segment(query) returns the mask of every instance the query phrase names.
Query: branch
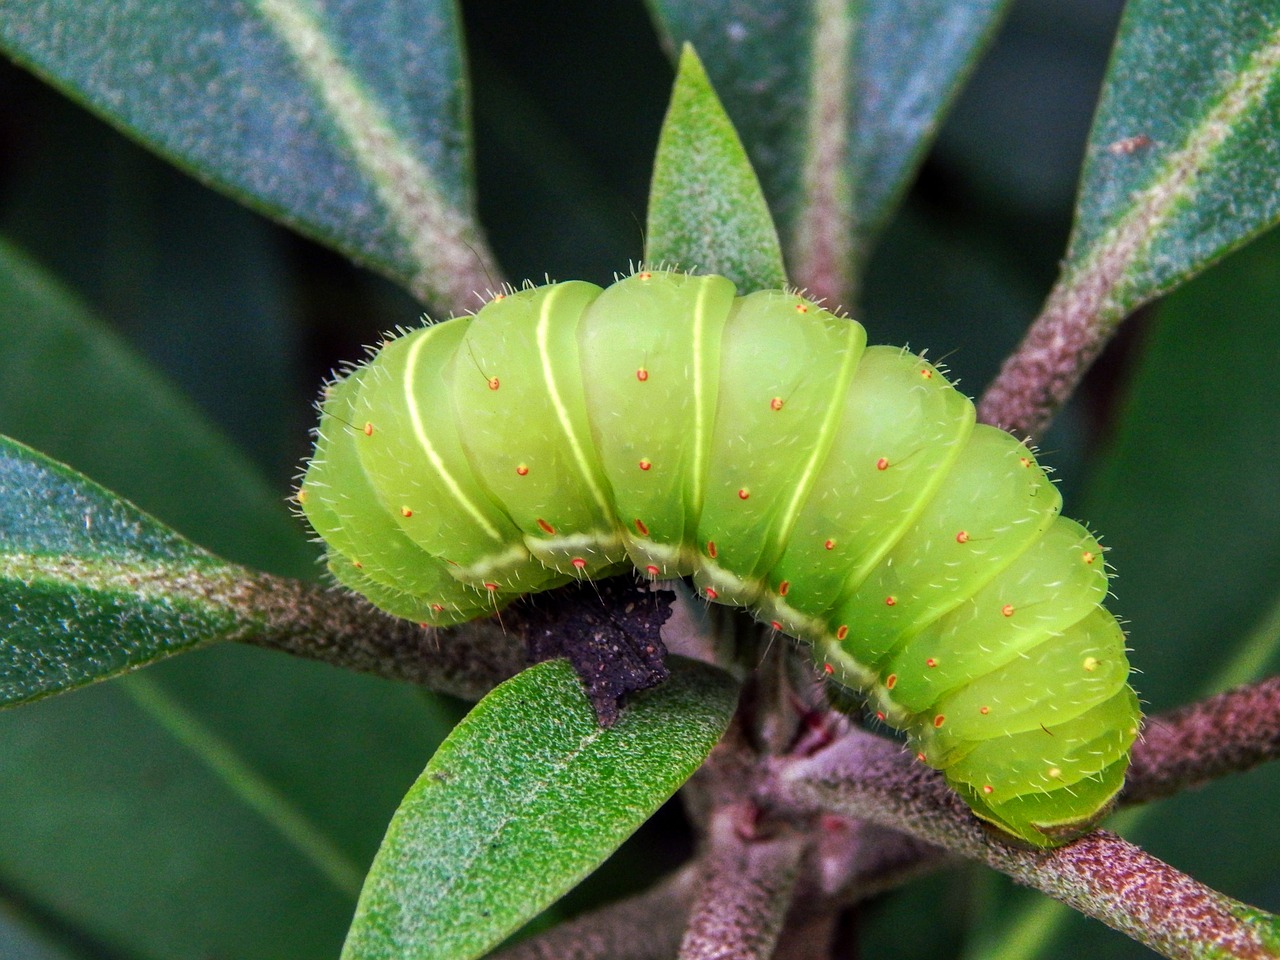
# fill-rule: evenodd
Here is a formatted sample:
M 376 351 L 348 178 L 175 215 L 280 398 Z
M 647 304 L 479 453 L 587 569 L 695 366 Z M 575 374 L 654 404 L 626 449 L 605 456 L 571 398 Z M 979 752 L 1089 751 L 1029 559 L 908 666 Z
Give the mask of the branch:
M 1233 772 L 1245 771 L 1261 763 L 1280 757 L 1280 675 L 1251 685 L 1244 686 L 1146 720 L 1142 737 L 1134 746 L 1121 802 L 1127 805 L 1148 802 Z
M 1098 831 L 1054 851 L 1020 849 L 990 835 L 949 788 L 939 773 L 910 760 L 898 745 L 867 734 L 850 735 L 813 757 L 777 762 L 772 780 L 762 788 L 760 802 L 790 807 L 797 812 L 825 810 L 899 830 L 955 854 L 984 863 L 1099 920 L 1171 958 L 1190 960 L 1223 954 L 1246 958 L 1274 957 L 1276 918 L 1219 894 L 1110 833 Z
M 1103 313 L 1123 265 L 1104 259 L 1097 270 L 1085 270 L 1054 288 L 1041 313 L 982 396 L 978 406 L 978 421 L 1000 427 L 1020 437 L 1038 437 L 1047 427 L 1115 331 L 1119 321 Z
M 563 924 L 492 956 L 490 960 L 668 960 L 677 952 L 689 909 L 697 870 L 691 865 L 667 878 L 648 891 L 602 908 Z
M 843 305 L 853 310 L 855 236 L 853 188 L 848 171 L 853 53 L 854 14 L 845 0 L 820 0 L 811 5 L 813 49 L 808 121 L 803 176 L 804 200 L 793 238 L 796 260 L 795 278 L 815 300 L 826 302 L 834 310 Z
M 229 604 L 254 625 L 238 638 L 243 642 L 361 672 L 410 682 L 467 699 L 477 699 L 498 683 L 520 671 L 526 665 L 523 647 L 516 639 L 506 634 L 499 619 L 492 618 L 449 628 L 426 627 L 383 613 L 351 591 L 268 575 L 257 575 L 240 582 Z
M 772 955 L 791 904 L 805 846 L 802 833 L 785 828 L 764 837 L 756 832 L 755 810 L 750 803 L 736 805 L 719 808 L 712 818 L 698 896 L 678 955 L 681 960 L 765 960 Z

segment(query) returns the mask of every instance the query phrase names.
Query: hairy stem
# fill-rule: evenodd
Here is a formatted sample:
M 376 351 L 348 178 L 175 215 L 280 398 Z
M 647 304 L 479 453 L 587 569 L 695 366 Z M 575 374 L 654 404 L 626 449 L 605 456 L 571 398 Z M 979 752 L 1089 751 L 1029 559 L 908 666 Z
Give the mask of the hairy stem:
M 761 789 L 761 802 L 778 802 L 797 811 L 821 809 L 895 828 L 955 854 L 984 863 L 1095 918 L 1172 958 L 1199 958 L 1224 954 L 1237 957 L 1274 957 L 1279 938 L 1276 918 L 1219 894 L 1110 833 L 1098 831 L 1054 851 L 1019 849 L 987 833 L 936 771 L 911 761 L 897 745 L 865 734 L 849 736 L 813 757 L 777 763 L 774 778 Z
M 1144 803 L 1230 773 L 1239 772 L 1280 756 L 1280 677 L 1273 677 L 1258 683 L 1241 687 L 1146 720 L 1142 737 L 1134 746 L 1122 800 L 1126 804 Z
M 235 639 L 349 669 L 414 683 L 467 699 L 478 699 L 494 686 L 523 669 L 526 657 L 520 641 L 506 634 L 499 619 L 492 618 L 448 628 L 425 627 L 385 614 L 349 591 L 266 575 L 257 575 L 238 582 L 234 595 L 222 598 L 254 625 Z
M 819 0 L 813 6 L 814 20 L 810 86 L 810 104 L 803 183 L 805 197 L 793 243 L 796 251 L 795 279 L 817 300 L 826 301 L 833 310 L 840 305 L 853 308 L 853 192 L 848 173 L 849 129 L 854 14 L 847 0 Z
M 786 828 L 764 836 L 757 834 L 752 805 L 743 803 L 717 809 L 711 818 L 700 888 L 678 956 L 682 960 L 764 960 L 772 955 L 789 909 L 804 850 L 803 836 Z
M 491 960 L 668 960 L 677 952 L 691 902 L 698 869 L 689 865 L 649 890 L 570 921 L 494 955 Z

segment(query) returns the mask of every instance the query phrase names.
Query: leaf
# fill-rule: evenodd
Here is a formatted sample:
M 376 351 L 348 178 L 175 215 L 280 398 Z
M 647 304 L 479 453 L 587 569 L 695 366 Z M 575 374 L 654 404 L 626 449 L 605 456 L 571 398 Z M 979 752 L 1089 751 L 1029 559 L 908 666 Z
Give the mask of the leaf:
M 777 219 L 794 280 L 822 290 L 824 296 L 845 297 L 879 233 L 911 179 L 946 110 L 1006 8 L 1008 0 L 926 0 L 909 4 L 885 0 L 760 3 L 738 0 L 648 0 L 657 21 L 673 44 L 692 42 L 706 58 L 711 77 L 742 137 Z M 825 284 L 814 281 L 819 270 L 839 275 Z
M 0 239 L 0 420 L 0 431 L 92 473 L 98 480 L 183 529 L 220 554 L 260 568 L 304 577 L 315 570 L 315 549 L 306 542 L 303 525 L 287 512 L 281 492 L 268 486 L 241 453 L 212 428 L 190 401 L 124 344 L 96 316 L 21 251 Z
M 488 284 L 486 253 L 473 220 L 467 106 L 456 10 L 448 0 L 411 0 L 397 5 L 375 0 L 323 6 L 300 0 L 263 0 L 255 4 L 172 4 L 156 0 L 40 0 L 9 7 L 0 21 L 0 44 L 10 55 L 118 127 L 216 187 L 399 280 L 420 296 L 459 309 Z
M 411 960 L 415 958 L 458 960 L 479 956 L 586 876 L 694 772 L 721 736 L 736 705 L 737 687 L 724 673 L 695 661 L 673 660 L 672 678 L 658 688 L 636 696 L 613 728 L 600 728 L 572 669 L 562 660 L 537 665 L 494 689 L 450 735 L 406 797 L 395 817 L 369 874 L 343 954 L 344 960 Z
M 659 142 L 649 203 L 646 258 L 651 264 L 667 263 L 729 277 L 742 292 L 783 287 L 787 281 L 777 235 L 757 178 L 739 140 L 693 48 L 687 45 L 682 53 L 672 97 Z
M 6 889 L 39 906 L 47 929 L 76 931 L 84 943 L 104 945 L 93 956 L 166 958 L 170 960 L 304 960 L 337 956 L 356 901 L 345 874 L 364 873 L 391 814 L 443 733 L 446 717 L 413 688 L 236 646 L 225 645 L 152 665 L 144 672 L 0 714 L 0 865 Z M 150 690 L 134 690 L 137 681 L 184 705 L 182 713 L 199 718 L 196 730 L 170 727 L 159 720 Z M 209 731 L 234 755 L 233 771 L 196 741 Z M 260 783 L 288 801 L 264 806 L 253 794 Z M 334 848 L 349 865 L 337 871 L 315 849 Z M 249 784 L 243 781 L 234 768 L 253 771 Z M 300 844 L 298 820 L 308 827 Z
M 1175 286 L 1276 221 L 1280 213 L 1280 196 L 1275 189 L 1278 155 L 1274 131 L 1280 120 L 1280 23 L 1274 3 L 1258 0 L 1223 4 L 1207 0 L 1133 0 L 1127 6 L 1088 146 L 1073 234 L 1060 287 L 1092 293 L 1098 317 L 1113 324 L 1141 304 Z
M 0 706 L 11 705 L 96 681 L 176 653 L 242 632 L 252 623 L 239 618 L 227 602 L 246 574 L 203 551 L 91 481 L 9 439 L 0 437 L 0 638 Z

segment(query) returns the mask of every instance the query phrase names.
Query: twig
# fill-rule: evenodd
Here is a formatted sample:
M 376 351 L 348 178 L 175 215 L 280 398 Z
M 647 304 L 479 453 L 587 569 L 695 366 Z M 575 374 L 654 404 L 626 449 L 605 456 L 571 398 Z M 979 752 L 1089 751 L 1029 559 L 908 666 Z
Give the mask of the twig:
M 1268 678 L 1146 720 L 1142 738 L 1134 746 L 1121 802 L 1127 805 L 1150 801 L 1233 772 L 1240 772 L 1280 756 L 1280 677 Z
M 804 849 L 803 834 L 785 828 L 764 837 L 756 833 L 755 809 L 749 802 L 718 809 L 712 817 L 699 891 L 679 953 L 680 960 L 764 960 L 772 955 L 789 908 Z
M 233 639 L 350 669 L 419 684 L 466 699 L 478 699 L 496 684 L 520 671 L 526 664 L 522 643 L 505 633 L 500 622 L 493 618 L 449 628 L 426 627 L 385 614 L 351 592 L 267 575 L 259 575 L 240 581 L 233 597 L 220 598 L 251 624 Z
M 490 960 L 669 960 L 678 949 L 692 899 L 697 870 L 693 865 L 684 868 L 645 892 L 602 908 L 563 924 L 494 955 Z
M 813 27 L 813 49 L 809 120 L 806 134 L 803 178 L 804 198 L 793 237 L 796 260 L 794 277 L 816 300 L 825 300 L 832 309 L 842 304 L 852 309 L 854 257 L 853 189 L 848 172 L 849 126 L 855 17 L 845 0 L 821 0 L 812 5 Z
M 1110 833 L 1098 831 L 1053 852 L 1021 849 L 991 836 L 968 811 L 938 773 L 909 759 L 897 745 L 866 734 L 850 735 L 814 757 L 777 762 L 774 778 L 762 789 L 760 799 L 800 811 L 821 809 L 895 828 L 955 854 L 984 863 L 1115 928 L 1171 958 L 1197 958 L 1224 954 L 1237 957 L 1274 957 L 1276 918 L 1219 894 Z

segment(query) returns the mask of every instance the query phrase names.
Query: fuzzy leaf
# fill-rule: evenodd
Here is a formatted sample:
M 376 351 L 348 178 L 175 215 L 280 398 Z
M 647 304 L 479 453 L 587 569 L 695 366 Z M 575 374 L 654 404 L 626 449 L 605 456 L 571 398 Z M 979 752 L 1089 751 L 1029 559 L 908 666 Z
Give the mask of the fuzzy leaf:
M 1225 4 L 1204 0 L 1133 0 L 1127 7 L 1091 136 L 1077 209 L 1077 221 L 1060 287 L 1099 291 L 1098 317 L 1114 323 L 1142 303 L 1175 286 L 1276 221 L 1280 214 L 1280 193 L 1274 188 L 1280 153 L 1274 134 L 1280 119 L 1280 16 L 1271 0 L 1246 0 Z
M 413 0 L 399 4 L 370 0 L 341 4 L 314 4 L 299 0 L 264 0 L 255 4 L 173 4 L 155 0 L 37 0 L 8 7 L 0 21 L 0 48 L 121 129 L 218 188 L 399 280 L 419 296 L 449 307 L 462 307 L 487 284 L 486 255 L 473 220 L 466 88 L 454 5 L 446 0 Z
M 776 231 L 757 178 L 740 141 L 693 48 L 687 45 L 681 55 L 678 73 L 658 147 L 649 204 L 646 258 L 651 264 L 664 262 L 729 277 L 742 292 L 782 287 L 787 281 Z
M 537 665 L 494 689 L 449 736 L 406 797 L 392 822 L 365 885 L 343 955 L 344 960 L 463 960 L 481 955 L 592 871 L 696 770 L 724 731 L 736 703 L 736 685 L 722 672 L 697 662 L 676 660 L 669 681 L 634 698 L 615 727 L 600 728 L 572 669 L 562 660 Z
M 0 437 L 0 654 L 0 706 L 15 704 L 112 676 L 172 654 L 230 636 L 245 625 L 217 595 L 231 595 L 244 572 L 204 552 L 132 506 L 78 474 L 9 439 Z
M 221 555 L 274 572 L 303 576 L 315 571 L 315 549 L 307 543 L 302 525 L 288 513 L 282 493 L 266 484 L 245 456 L 214 429 L 181 391 L 140 358 L 94 314 L 29 257 L 0 238 L 0 422 L 0 431 L 94 475 L 98 481 L 140 503 L 145 510 L 178 526 Z
M 783 237 L 794 280 L 811 284 L 818 239 L 830 257 L 846 259 L 824 267 L 854 275 L 913 175 L 946 110 L 1009 3 L 1005 0 L 929 0 L 907 4 L 891 0 L 821 0 L 817 2 L 736 0 L 648 0 L 655 18 L 673 44 L 693 42 L 706 58 L 714 82 L 758 172 Z

